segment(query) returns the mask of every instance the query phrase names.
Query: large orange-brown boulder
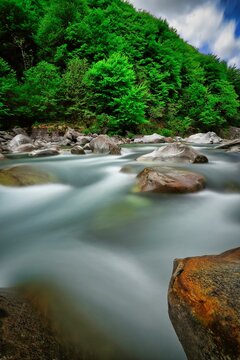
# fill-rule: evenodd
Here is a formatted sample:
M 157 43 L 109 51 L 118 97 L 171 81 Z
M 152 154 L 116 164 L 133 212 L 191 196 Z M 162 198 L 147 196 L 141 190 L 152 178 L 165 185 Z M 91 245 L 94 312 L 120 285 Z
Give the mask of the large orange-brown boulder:
M 189 360 L 235 360 L 240 359 L 240 247 L 218 255 L 195 257 L 175 260 L 174 265 L 173 274 L 170 282 L 168 295 L 169 309 L 169 315 L 175 330 Z
M 204 188 L 205 184 L 205 180 L 203 176 L 197 173 L 185 170 L 167 168 L 159 167 L 150 167 L 146 168 L 139 173 L 137 177 L 137 190 L 144 192 L 172 193 L 189 193 L 198 191 Z

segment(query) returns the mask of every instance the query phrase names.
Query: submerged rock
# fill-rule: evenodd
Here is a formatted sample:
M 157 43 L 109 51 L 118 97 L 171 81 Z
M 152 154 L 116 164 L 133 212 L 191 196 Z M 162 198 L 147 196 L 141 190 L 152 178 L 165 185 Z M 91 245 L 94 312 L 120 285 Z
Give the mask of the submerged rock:
M 151 135 L 146 135 L 142 137 L 139 137 L 134 139 L 134 143 L 164 143 L 165 141 L 165 137 L 161 135 L 155 133 Z
M 222 140 L 221 138 L 217 136 L 215 132 L 209 132 L 207 133 L 199 133 L 192 135 L 185 139 L 185 141 L 192 143 L 201 144 L 217 144 L 222 142 Z
M 105 135 L 99 135 L 99 136 L 93 139 L 89 144 L 90 148 L 93 152 L 94 153 L 101 154 L 105 154 L 120 155 L 121 153 L 121 149 L 109 136 Z
M 137 188 L 142 192 L 147 192 L 170 193 L 186 193 L 195 192 L 203 189 L 205 185 L 205 180 L 203 176 L 199 174 L 192 172 L 184 170 L 166 168 L 158 167 L 152 168 L 146 168 L 138 174 L 137 179 Z
M 175 330 L 189 360 L 235 360 L 240 359 L 240 251 L 240 247 L 215 256 L 205 256 L 182 259 L 175 259 L 173 273 L 169 287 L 168 297 L 169 307 L 169 315 Z
M 79 145 L 74 146 L 71 150 L 71 153 L 77 155 L 81 155 L 85 154 L 85 152 L 83 148 Z
M 152 152 L 148 154 L 146 154 L 138 158 L 137 157 L 137 161 L 146 162 L 152 162 L 150 161 L 157 162 L 167 161 L 170 162 L 179 162 L 200 163 L 204 163 L 208 162 L 208 158 L 191 147 L 188 146 L 181 143 L 173 143 L 156 149 Z
M 78 360 L 82 359 L 89 360 L 111 360 L 134 359 L 128 354 L 115 344 L 114 340 L 95 324 L 88 312 L 81 312 L 74 302 L 70 301 L 68 294 L 49 285 L 28 284 L 18 290 L 0 289 L 0 360 Z
M 32 140 L 27 136 L 22 134 L 18 134 L 10 141 L 8 145 L 8 149 L 12 152 L 15 152 L 19 146 L 23 145 L 24 144 L 31 144 L 32 142 Z
M 24 186 L 42 184 L 54 182 L 56 182 L 56 178 L 52 175 L 36 168 L 31 166 L 25 165 L 19 165 L 21 166 L 17 166 L 9 168 L 1 169 L 0 172 L 0 183 L 1 185 L 10 186 Z
M 0 289 L 0 296 L 0 358 L 6 360 L 14 359 L 15 360 L 34 360 L 65 359 L 61 356 L 59 344 L 55 337 L 50 333 L 38 314 L 22 296 L 15 291 L 8 289 Z

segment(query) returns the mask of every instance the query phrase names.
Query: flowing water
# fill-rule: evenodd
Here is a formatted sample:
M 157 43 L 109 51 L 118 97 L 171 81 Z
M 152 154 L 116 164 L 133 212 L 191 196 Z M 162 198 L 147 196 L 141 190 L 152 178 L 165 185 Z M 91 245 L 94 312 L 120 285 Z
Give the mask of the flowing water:
M 239 246 L 240 214 L 240 154 L 228 154 L 207 146 L 199 148 L 209 159 L 209 164 L 194 164 L 181 166 L 203 174 L 208 182 L 205 190 L 194 194 L 178 195 L 139 194 L 134 191 L 135 176 L 145 165 L 135 162 L 136 157 L 153 150 L 157 146 L 124 146 L 122 156 L 98 156 L 94 155 L 76 156 L 67 154 L 49 158 L 8 160 L 0 165 L 30 164 L 51 172 L 59 179 L 59 183 L 18 188 L 0 186 L 0 247 L 0 287 L 7 287 L 30 280 L 45 281 L 57 286 L 75 302 L 75 306 L 85 313 L 97 327 L 101 329 L 121 348 L 131 354 L 133 358 L 144 360 L 176 360 L 186 359 L 168 317 L 167 308 L 167 292 L 174 258 L 218 253 Z M 123 166 L 129 171 L 124 172 L 120 171 Z

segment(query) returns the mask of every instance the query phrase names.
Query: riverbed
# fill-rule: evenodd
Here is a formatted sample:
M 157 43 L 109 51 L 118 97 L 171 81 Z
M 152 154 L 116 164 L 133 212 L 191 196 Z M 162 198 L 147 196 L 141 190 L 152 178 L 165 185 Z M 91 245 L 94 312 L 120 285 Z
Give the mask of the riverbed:
M 157 145 L 125 145 L 120 156 L 87 154 L 83 156 L 71 155 L 67 152 L 55 157 L 32 159 L 27 158 L 11 159 L 1 162 L 0 167 L 24 164 L 33 165 L 54 175 L 59 180 L 54 184 L 40 185 L 17 188 L 0 186 L 0 247 L 0 287 L 10 287 L 30 281 L 45 282 L 60 289 L 62 294 L 67 294 L 76 308 L 121 349 L 136 359 L 145 360 L 181 360 L 186 358 L 168 317 L 167 302 L 167 292 L 174 258 L 211 254 L 217 254 L 226 250 L 239 246 L 240 222 L 240 154 L 226 153 L 222 150 L 216 150 L 212 145 L 195 147 L 209 158 L 209 164 L 180 164 L 171 166 L 190 169 L 205 176 L 207 185 L 203 191 L 187 195 L 139 194 L 135 189 L 136 176 L 146 165 L 134 161 L 138 156 L 153 151 Z

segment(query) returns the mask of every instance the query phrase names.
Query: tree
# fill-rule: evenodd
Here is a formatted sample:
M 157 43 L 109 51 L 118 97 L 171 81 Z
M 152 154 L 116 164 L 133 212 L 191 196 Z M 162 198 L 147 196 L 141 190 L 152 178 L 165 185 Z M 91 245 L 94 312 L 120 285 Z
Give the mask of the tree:
M 66 108 L 65 113 L 69 118 L 75 121 L 80 120 L 84 117 L 84 113 L 87 107 L 86 102 L 86 86 L 83 80 L 86 73 L 89 67 L 86 59 L 81 60 L 78 58 L 74 58 L 68 62 L 66 71 L 63 76 L 63 82 L 62 87 L 63 85 L 64 107 Z
M 32 34 L 34 27 L 34 18 L 30 18 L 26 10 L 19 5 L 16 1 L 12 0 L 2 0 L 0 3 L 0 51 L 3 57 L 21 77 L 23 71 L 29 69 L 33 64 L 33 58 L 35 46 Z
M 62 85 L 62 80 L 55 65 L 42 61 L 24 73 L 24 83 L 18 87 L 17 91 L 18 93 L 18 104 L 19 102 L 18 113 L 21 116 L 25 116 L 29 118 L 34 118 L 41 121 L 45 121 L 49 119 L 56 120 L 59 113 L 61 113 L 60 106 L 60 93 Z
M 14 114 L 14 106 L 15 90 L 17 85 L 17 81 L 15 72 L 11 69 L 7 62 L 0 58 L 0 118 L 1 124 L 5 118 L 6 119 L 7 119 Z
M 123 56 L 118 53 L 115 53 L 106 60 L 99 61 L 93 65 L 86 75 L 85 81 L 91 94 L 90 101 L 90 105 L 97 115 L 106 114 L 111 117 L 108 126 L 109 130 L 113 130 L 121 133 L 125 133 L 128 131 L 135 131 L 140 124 L 147 123 L 144 116 L 145 110 L 145 90 L 143 86 L 137 86 L 135 83 L 135 74 L 132 67 L 129 63 L 127 57 Z

